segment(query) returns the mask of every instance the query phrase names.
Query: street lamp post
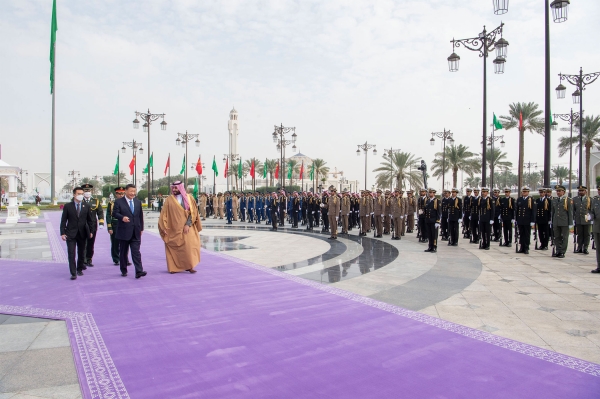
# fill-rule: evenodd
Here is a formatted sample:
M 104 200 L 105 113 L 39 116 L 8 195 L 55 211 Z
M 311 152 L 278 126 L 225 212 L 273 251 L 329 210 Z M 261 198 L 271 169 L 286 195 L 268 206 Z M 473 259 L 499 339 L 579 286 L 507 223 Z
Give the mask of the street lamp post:
M 537 169 L 538 166 L 537 163 L 527 162 L 528 163 L 524 163 L 524 167 L 528 168 L 528 175 L 531 183 L 531 167 L 533 167 Z M 534 189 L 536 188 L 538 187 L 534 187 Z M 520 191 L 520 188 L 519 189 Z
M 549 187 L 550 183 L 551 157 L 551 125 L 550 121 L 551 115 L 551 103 L 550 70 L 550 9 L 552 9 L 553 19 L 556 24 L 567 21 L 569 0 L 553 0 L 551 4 L 549 0 L 545 0 L 545 118 L 544 139 L 545 143 L 544 148 L 544 186 Z M 508 12 L 508 0 L 493 0 L 494 12 L 498 16 Z
M 395 149 L 391 148 L 389 149 L 384 149 L 384 156 L 385 156 L 389 157 L 390 161 L 390 178 L 391 176 L 390 185 L 390 190 L 393 191 L 393 163 L 392 158 L 394 154 L 399 153 L 402 151 L 399 149 Z
M 504 24 L 502 22 L 501 25 L 490 32 L 487 32 L 485 25 L 483 30 L 477 37 L 457 40 L 452 39 L 453 48 L 453 52 L 448 58 L 449 68 L 450 72 L 454 72 L 458 71 L 460 58 L 454 51 L 455 48 L 462 46 L 469 50 L 479 52 L 479 56 L 483 59 L 483 119 L 482 162 L 482 185 L 486 186 L 486 155 L 487 131 L 487 67 L 487 59 L 489 52 L 496 50 L 496 57 L 493 62 L 496 74 L 504 74 L 504 65 L 506 61 L 508 42 L 502 37 Z M 496 39 L 499 34 L 500 39 Z
M 566 87 L 562 85 L 562 81 L 565 80 L 576 87 L 576 91 L 572 95 L 574 105 L 575 104 L 579 104 L 580 108 L 579 117 L 579 174 L 578 185 L 582 186 L 583 167 L 582 163 L 583 143 L 583 92 L 586 88 L 586 86 L 596 81 L 600 75 L 600 72 L 599 72 L 584 75 L 581 67 L 578 75 L 565 75 L 561 73 L 559 75 L 561 83 L 559 85 L 556 89 L 558 99 L 562 99 L 565 98 Z M 589 164 L 585 167 L 589 169 Z
M 569 158 L 569 195 L 571 195 L 572 191 L 572 146 L 573 130 L 573 126 L 580 117 L 580 113 L 574 113 L 572 107 L 569 114 L 553 114 L 554 120 L 552 124 L 552 130 L 555 130 L 558 124 L 556 121 L 557 118 L 565 121 L 570 124 L 570 128 L 569 153 L 570 151 Z
M 373 155 L 377 155 L 376 145 L 374 144 L 369 144 L 366 142 L 363 144 L 357 145 L 358 148 L 356 152 L 357 156 L 360 156 L 361 152 L 361 150 L 364 152 L 365 156 L 365 190 L 367 190 L 367 160 L 368 150 L 373 149 Z
M 123 142 L 123 146 L 121 149 L 122 153 L 126 153 L 127 148 L 126 147 L 132 148 L 134 160 L 133 184 L 137 185 L 137 160 L 136 156 L 138 151 L 142 155 L 144 151 L 142 143 L 139 142 L 135 140 L 132 140 L 132 142 Z
M 233 163 L 240 159 L 240 155 L 238 154 L 224 154 L 224 156 L 223 161 L 227 161 L 228 168 L 231 168 Z M 229 176 L 224 176 L 226 177 L 227 187 L 227 191 L 229 191 Z M 233 178 L 232 180 L 232 187 L 233 185 Z M 228 175 L 229 171 L 227 171 Z M 236 174 L 237 176 L 237 171 Z
M 143 128 L 144 132 L 147 132 L 148 136 L 147 150 L 148 160 L 147 158 L 148 172 L 147 186 L 148 196 L 148 206 L 150 206 L 150 199 L 152 192 L 153 179 L 151 179 L 150 168 L 151 149 L 150 144 L 150 127 L 152 123 L 162 117 L 161 130 L 166 130 L 167 124 L 165 120 L 164 121 L 165 114 L 152 114 L 148 108 L 148 113 L 143 113 L 135 111 L 136 118 L 134 119 L 133 124 L 134 129 L 138 129 L 140 121 L 139 122 L 138 117 L 144 121 Z
M 295 127 L 284 127 L 281 123 L 280 126 L 274 125 L 274 131 L 272 134 L 273 142 L 277 144 L 276 148 L 280 151 L 280 187 L 283 188 L 285 181 L 283 170 L 285 161 L 285 149 L 288 145 L 292 144 L 292 149 L 296 151 L 296 144 L 297 135 L 295 131 Z M 285 140 L 285 134 L 292 132 L 292 140 Z
M 27 178 L 28 176 L 28 171 L 26 170 L 20 169 L 20 177 L 21 191 L 23 194 L 26 189 L 26 187 L 23 182 L 23 174 L 24 172 Z
M 503 135 L 499 136 L 495 135 L 495 128 L 494 126 L 492 134 L 488 139 L 488 143 L 491 147 L 491 154 L 492 158 L 490 161 L 491 167 L 490 174 L 491 188 L 493 191 L 494 187 L 494 145 L 495 141 L 500 140 L 502 141 L 500 142 L 502 149 L 505 145 L 505 141 L 503 139 Z
M 450 141 L 451 146 L 454 143 L 453 134 L 450 130 L 446 131 L 445 129 L 441 132 L 431 132 L 432 137 L 430 140 L 430 144 L 433 146 L 435 143 L 435 137 L 442 138 L 443 140 L 443 153 L 442 174 L 442 188 L 445 189 L 445 160 L 446 140 Z
M 196 138 L 195 143 L 196 147 L 200 146 L 199 134 L 189 134 L 186 129 L 186 133 L 177 133 L 178 136 L 175 142 L 177 146 L 181 146 L 185 145 L 185 165 L 187 165 L 188 159 L 188 142 L 195 138 Z M 184 167 L 184 184 L 187 192 L 187 169 L 188 168 Z

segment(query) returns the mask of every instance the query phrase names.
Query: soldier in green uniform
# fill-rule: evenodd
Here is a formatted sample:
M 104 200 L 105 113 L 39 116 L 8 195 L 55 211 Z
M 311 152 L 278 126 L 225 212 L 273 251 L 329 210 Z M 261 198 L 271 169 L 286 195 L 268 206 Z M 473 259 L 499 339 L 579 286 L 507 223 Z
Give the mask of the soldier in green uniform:
M 595 221 L 592 226 L 592 232 L 594 236 L 594 240 L 596 244 L 596 250 L 597 268 L 591 271 L 593 273 L 600 273 L 600 210 L 600 184 L 597 188 L 598 192 L 598 196 L 594 197 L 592 201 L 592 206 L 590 211 L 591 219 Z
M 90 208 L 90 212 L 92 217 L 93 225 L 92 237 L 87 238 L 85 254 L 84 267 L 93 267 L 92 259 L 94 254 L 94 246 L 99 222 L 100 229 L 104 229 L 104 214 L 100 200 L 96 198 L 93 198 L 92 193 L 93 185 L 87 183 L 82 186 L 84 193 L 84 201 Z
M 111 246 L 111 255 L 114 265 L 119 265 L 119 250 L 120 248 L 118 239 L 116 239 L 118 220 L 112 216 L 113 212 L 114 204 L 114 200 L 110 200 L 107 206 L 106 213 L 106 217 L 107 229 L 110 236 Z M 122 187 L 115 187 L 115 193 L 116 199 L 122 198 L 125 193 L 125 189 Z
M 553 253 L 552 257 L 564 258 L 567 250 L 569 238 L 569 230 L 573 223 L 573 207 L 572 200 L 565 195 L 565 187 L 561 185 L 556 185 L 555 189 L 558 197 L 552 199 L 551 214 L 551 221 L 550 226 L 553 232 L 556 251 Z
M 578 196 L 573 199 L 573 216 L 575 224 L 575 233 L 577 237 L 577 247 L 575 252 L 578 253 L 588 254 L 588 248 L 590 241 L 590 220 L 588 219 L 588 215 L 591 208 L 591 199 L 587 194 L 587 187 L 581 185 L 578 189 Z

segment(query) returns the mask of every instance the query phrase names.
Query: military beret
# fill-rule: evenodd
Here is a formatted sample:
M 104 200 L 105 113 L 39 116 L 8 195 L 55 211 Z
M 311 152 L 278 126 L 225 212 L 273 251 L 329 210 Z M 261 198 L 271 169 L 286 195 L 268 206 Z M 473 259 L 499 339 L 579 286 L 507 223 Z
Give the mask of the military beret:
M 377 189 L 376 193 L 377 192 L 378 193 L 382 193 L 382 190 L 381 189 Z

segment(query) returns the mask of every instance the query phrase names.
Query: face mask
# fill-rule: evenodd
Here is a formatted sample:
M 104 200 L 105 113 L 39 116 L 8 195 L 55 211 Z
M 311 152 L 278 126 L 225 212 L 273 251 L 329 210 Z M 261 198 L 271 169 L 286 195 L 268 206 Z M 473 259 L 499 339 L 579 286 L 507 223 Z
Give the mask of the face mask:
M 90 198 L 91 196 L 91 192 L 85 192 L 84 195 L 85 198 Z
M 82 195 L 78 195 L 74 198 L 78 201 L 81 202 L 83 200 L 84 196 Z

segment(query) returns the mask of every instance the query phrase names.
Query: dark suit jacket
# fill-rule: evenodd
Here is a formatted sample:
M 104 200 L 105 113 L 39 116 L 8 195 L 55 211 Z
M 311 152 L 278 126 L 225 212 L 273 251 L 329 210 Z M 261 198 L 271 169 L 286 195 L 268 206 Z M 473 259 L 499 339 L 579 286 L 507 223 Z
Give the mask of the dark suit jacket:
M 68 239 L 75 239 L 78 233 L 80 234 L 82 238 L 88 238 L 91 231 L 93 231 L 93 221 L 89 205 L 82 202 L 81 207 L 80 214 L 77 215 L 76 207 L 74 201 L 72 201 L 64 205 L 61 219 L 60 230 L 61 236 L 66 235 Z
M 118 220 L 116 237 L 115 238 L 119 240 L 124 240 L 128 241 L 134 239 L 141 240 L 141 233 L 144 229 L 144 225 L 142 205 L 141 201 L 137 197 L 133 199 L 134 205 L 134 214 L 132 215 L 127 197 L 123 197 L 116 200 L 114 204 L 113 217 Z M 127 223 L 123 222 L 123 217 L 128 217 L 130 221 Z

